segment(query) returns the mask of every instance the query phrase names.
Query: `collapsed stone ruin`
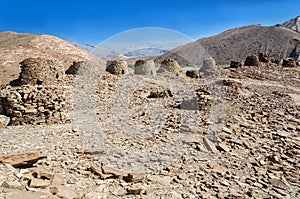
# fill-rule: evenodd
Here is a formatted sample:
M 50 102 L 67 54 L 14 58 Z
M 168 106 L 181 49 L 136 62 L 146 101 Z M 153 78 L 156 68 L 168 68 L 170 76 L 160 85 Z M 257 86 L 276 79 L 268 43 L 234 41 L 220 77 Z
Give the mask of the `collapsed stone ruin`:
M 261 52 L 260 51 L 259 56 L 255 55 L 254 54 L 247 57 L 244 63 L 244 65 L 242 61 L 237 61 L 235 60 L 231 61 L 230 66 L 230 68 L 238 68 L 243 66 L 257 66 L 274 65 L 285 67 L 296 67 L 297 65 L 297 64 L 294 58 L 275 59 L 274 57 L 270 57 L 269 53 L 265 52 Z
M 197 70 L 187 70 L 186 72 L 186 76 L 188 76 L 188 77 L 196 79 L 201 77 L 200 72 Z
M 34 124 L 32 125 L 44 124 L 61 123 L 69 121 L 69 119 L 67 116 L 69 106 L 66 101 L 66 93 L 67 87 L 50 86 L 34 85 L 25 85 L 18 87 L 8 87 L 4 90 L 1 91 L 0 102 L 2 109 L 2 113 L 10 118 L 10 125 L 15 125 Z
M 236 61 L 234 60 L 230 62 L 230 68 L 238 68 L 243 66 L 243 63 L 240 61 Z
M 82 63 L 83 63 L 82 61 L 76 62 L 74 61 L 72 65 L 66 70 L 65 74 L 70 75 L 77 75 Z
M 12 83 L 0 91 L 0 114 L 10 118 L 10 125 L 34 124 L 33 125 L 41 124 L 62 123 L 70 121 L 67 115 L 68 115 L 69 106 L 67 98 L 67 93 L 71 87 L 64 85 L 65 73 L 64 68 L 61 61 L 55 60 L 48 60 L 40 58 L 30 58 L 23 60 L 20 64 L 21 68 L 21 72 L 18 79 L 13 81 Z
M 296 62 L 294 58 L 285 58 L 287 59 L 283 59 L 282 66 L 285 67 L 296 67 L 296 65 L 297 67 Z

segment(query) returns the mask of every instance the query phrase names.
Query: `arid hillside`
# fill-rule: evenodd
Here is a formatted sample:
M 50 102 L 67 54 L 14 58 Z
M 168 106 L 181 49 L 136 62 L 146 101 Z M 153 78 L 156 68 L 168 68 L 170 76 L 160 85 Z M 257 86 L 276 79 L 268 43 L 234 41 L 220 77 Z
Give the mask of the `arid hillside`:
M 232 29 L 211 37 L 201 39 L 183 46 L 178 47 L 162 56 L 163 57 L 169 57 L 170 55 L 179 62 L 184 65 L 188 63 L 198 64 L 199 60 L 203 59 L 204 52 L 201 51 L 202 47 L 214 58 L 219 65 L 228 65 L 231 60 L 243 60 L 248 54 L 257 54 L 262 51 L 270 53 L 270 56 L 277 58 L 289 57 L 289 56 L 293 57 L 297 60 L 299 59 L 300 47 L 300 34 L 290 29 L 280 26 L 273 26 L 267 27 L 259 25 L 254 25 L 252 26 L 248 26 Z
M 30 58 L 36 58 L 38 57 L 50 59 L 55 59 L 63 62 L 65 69 L 72 65 L 73 61 L 82 61 L 89 60 L 101 63 L 103 63 L 100 59 L 79 48 L 68 42 L 54 36 L 46 35 L 22 34 L 11 32 L 4 32 L 0 34 L 0 85 L 5 84 L 17 78 L 20 71 L 19 63 L 25 59 Z
M 282 26 L 286 27 L 290 29 L 300 33 L 300 16 L 297 17 L 292 19 L 288 21 L 283 23 Z

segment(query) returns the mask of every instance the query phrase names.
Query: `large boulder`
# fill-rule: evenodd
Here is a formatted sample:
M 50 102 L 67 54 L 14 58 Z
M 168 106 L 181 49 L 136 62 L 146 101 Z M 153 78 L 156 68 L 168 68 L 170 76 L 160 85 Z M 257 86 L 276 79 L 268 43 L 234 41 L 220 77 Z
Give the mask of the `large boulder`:
M 147 75 L 155 75 L 156 73 L 156 69 L 155 64 L 153 60 L 140 60 L 136 61 L 134 69 L 134 74 Z
M 168 59 L 162 61 L 160 67 L 157 72 L 158 73 L 168 72 L 177 74 L 178 73 L 182 72 L 180 67 L 177 61 L 173 60 L 175 59 L 168 58 Z
M 106 71 L 110 73 L 115 75 L 126 74 L 128 73 L 128 66 L 127 61 L 123 60 L 115 60 L 108 64 L 108 65 L 106 69 Z
M 287 59 L 283 59 L 282 66 L 285 67 L 296 67 L 296 65 L 297 67 L 296 62 L 294 58 L 285 58 Z
M 8 127 L 8 125 L 10 122 L 10 118 L 4 115 L 0 115 L 0 128 L 5 128 L 7 125 Z
M 243 65 L 248 66 L 259 66 L 259 58 L 255 55 L 254 54 L 249 56 L 248 56 L 245 61 L 245 64 Z

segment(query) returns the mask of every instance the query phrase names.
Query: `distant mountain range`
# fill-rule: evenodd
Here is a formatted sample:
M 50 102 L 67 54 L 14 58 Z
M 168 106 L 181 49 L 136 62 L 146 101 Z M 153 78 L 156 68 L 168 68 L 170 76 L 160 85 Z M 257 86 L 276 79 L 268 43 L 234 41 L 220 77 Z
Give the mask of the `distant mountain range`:
M 212 56 L 219 65 L 228 65 L 231 60 L 244 60 L 249 54 L 257 54 L 262 51 L 268 52 L 276 58 L 293 57 L 298 61 L 300 58 L 300 16 L 283 23 L 272 26 L 267 26 L 255 25 L 240 27 L 228 30 L 212 37 L 202 38 L 194 42 L 183 44 L 178 43 L 156 44 L 143 44 L 128 46 L 106 46 L 100 45 L 96 47 L 95 46 L 80 44 L 75 44 L 78 46 L 97 56 L 106 60 L 115 59 L 130 59 L 146 57 L 156 57 L 157 62 L 165 58 L 170 57 L 174 58 L 182 65 L 201 65 L 202 61 L 205 57 Z
M 94 46 L 86 44 L 74 43 L 77 46 L 101 58 L 106 60 L 117 59 L 125 59 L 138 58 L 147 57 L 158 56 L 163 54 L 170 50 L 174 49 L 175 47 L 183 45 L 185 43 L 177 42 L 172 42 L 168 43 L 157 44 L 153 43 L 146 43 L 134 45 L 124 45 L 114 46 L 102 45 Z

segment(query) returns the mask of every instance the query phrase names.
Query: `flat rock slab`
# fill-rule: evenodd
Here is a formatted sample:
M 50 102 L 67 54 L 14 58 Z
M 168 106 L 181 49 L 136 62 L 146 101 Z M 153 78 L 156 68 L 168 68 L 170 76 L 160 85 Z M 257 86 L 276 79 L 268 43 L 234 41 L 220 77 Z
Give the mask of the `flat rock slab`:
M 6 198 L 13 199 L 21 199 L 19 198 L 26 199 L 58 199 L 58 197 L 54 195 L 50 194 L 52 193 L 36 192 L 25 191 L 17 190 L 13 190 L 9 189 L 11 190 L 4 191 Z
M 29 166 L 35 163 L 39 160 L 48 157 L 39 152 L 26 152 L 24 153 L 20 153 L 8 155 L 2 156 L 0 156 L 0 162 L 4 164 L 9 164 L 15 167 L 20 167 Z

